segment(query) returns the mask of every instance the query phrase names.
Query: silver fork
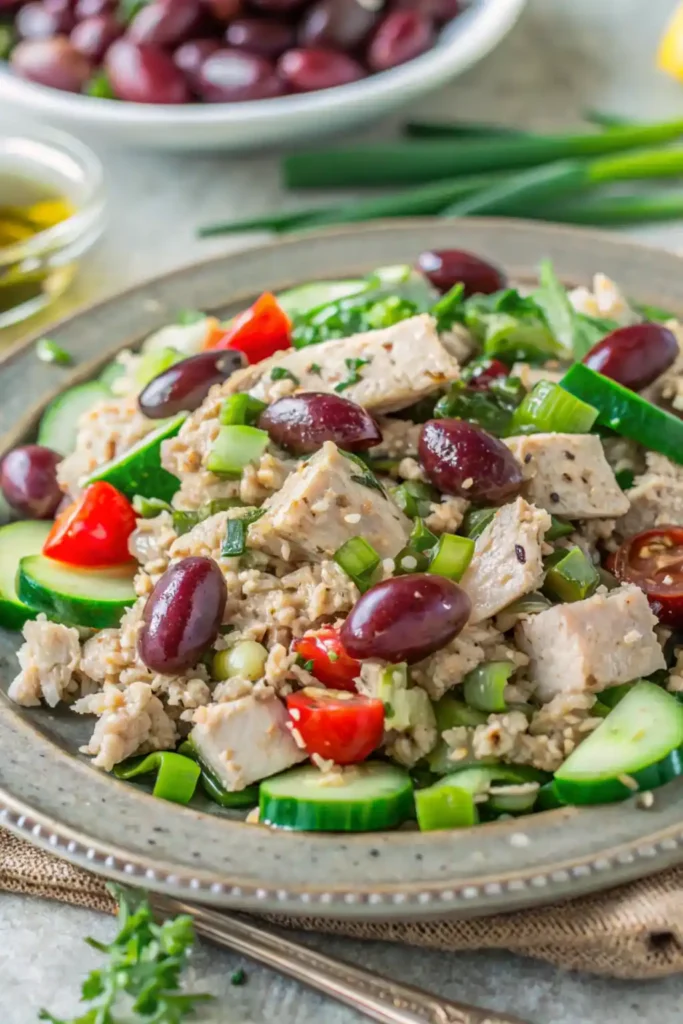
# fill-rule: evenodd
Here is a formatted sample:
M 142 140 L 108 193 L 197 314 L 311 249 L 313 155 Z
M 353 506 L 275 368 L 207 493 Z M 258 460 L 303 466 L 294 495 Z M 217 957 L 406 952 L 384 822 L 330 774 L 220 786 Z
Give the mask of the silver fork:
M 423 990 L 394 981 L 343 961 L 334 960 L 293 941 L 247 921 L 239 915 L 217 911 L 158 894 L 150 894 L 150 903 L 161 916 L 171 916 L 183 913 L 192 916 L 198 934 L 220 945 L 225 946 L 347 1005 L 381 1024 L 529 1024 L 516 1017 L 444 1000 Z

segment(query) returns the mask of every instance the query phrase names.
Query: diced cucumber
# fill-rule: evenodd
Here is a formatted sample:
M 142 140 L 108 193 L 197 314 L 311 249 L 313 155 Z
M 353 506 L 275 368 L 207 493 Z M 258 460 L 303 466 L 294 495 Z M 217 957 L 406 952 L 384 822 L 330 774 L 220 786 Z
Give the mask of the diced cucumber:
M 533 782 L 526 782 L 513 784 L 509 783 L 491 787 L 488 803 L 488 809 L 496 814 L 507 814 L 514 815 L 531 813 L 536 804 L 540 789 L 539 783 Z
M 200 757 L 192 739 L 188 738 L 182 742 L 178 748 L 178 753 L 195 761 L 199 764 L 201 771 L 199 782 L 202 789 L 207 797 L 212 801 L 225 808 L 234 809 L 255 807 L 259 801 L 259 784 L 252 785 L 238 791 L 228 791 Z
M 623 436 L 633 439 L 646 448 L 663 454 L 678 464 L 683 464 L 683 420 L 648 401 L 641 396 L 599 373 L 580 363 L 575 363 L 562 379 L 561 387 L 574 396 L 588 403 L 598 410 L 597 424 L 608 427 Z
M 512 662 L 499 661 L 482 664 L 469 671 L 463 682 L 463 695 L 468 706 L 484 713 L 503 713 L 508 709 L 504 694 L 509 679 L 515 670 L 515 666 Z
M 593 594 L 602 581 L 594 564 L 579 547 L 576 546 L 570 549 L 562 549 L 555 552 L 545 564 L 548 566 L 544 582 L 543 591 L 550 597 L 566 603 L 584 600 Z
M 126 373 L 126 369 L 123 363 L 116 359 L 104 366 L 99 376 L 98 380 L 107 390 L 110 394 L 112 391 L 112 386 L 115 381 Z
M 349 831 L 356 832 L 380 830 L 396 827 L 411 817 L 414 809 L 412 781 L 406 771 L 394 765 L 378 762 L 366 762 L 343 770 L 342 782 L 333 784 L 316 767 L 308 766 L 292 769 L 282 774 L 263 780 L 260 787 L 260 822 L 283 828 L 310 831 Z
M 83 487 L 97 481 L 107 481 L 132 500 L 135 495 L 169 501 L 173 497 L 179 486 L 179 479 L 164 469 L 161 464 L 161 446 L 162 442 L 177 435 L 186 417 L 185 412 L 166 421 L 131 448 L 113 460 L 100 467 L 80 482 Z
M 553 810 L 565 806 L 565 804 L 558 795 L 554 779 L 540 787 L 536 803 L 536 810 L 539 811 Z
M 486 723 L 488 716 L 446 693 L 434 706 L 437 728 L 440 736 L 447 730 L 457 727 L 475 727 Z M 435 747 L 427 757 L 427 763 L 430 770 L 436 775 L 447 775 L 462 769 L 469 762 L 465 761 L 455 761 L 450 758 L 451 749 L 443 738 L 440 738 Z
M 343 280 L 314 282 L 301 285 L 280 293 L 277 297 L 279 303 L 286 313 L 291 316 L 301 314 L 346 297 L 358 294 L 370 289 L 370 283 L 364 279 L 349 279 Z
M 478 803 L 487 803 L 492 784 L 512 785 L 517 786 L 529 782 L 541 782 L 548 778 L 541 773 L 523 766 L 480 765 L 464 768 L 447 776 L 431 786 L 415 792 L 414 796 L 418 823 L 422 831 L 467 827 L 479 823 Z
M 48 405 L 40 423 L 37 440 L 39 444 L 44 445 L 65 456 L 75 450 L 80 416 L 100 402 L 111 398 L 109 388 L 99 380 L 91 382 L 68 389 L 61 394 Z
M 10 523 L 0 529 L 0 626 L 7 629 L 20 630 L 26 620 L 35 618 L 37 613 L 21 601 L 17 595 L 16 580 L 20 559 L 40 553 L 53 523 L 34 521 Z
M 134 571 L 130 566 L 93 570 L 81 569 L 50 559 L 38 554 L 22 558 L 19 563 L 17 587 L 18 598 L 36 612 L 43 612 L 50 618 L 66 624 L 100 629 L 118 626 L 123 612 L 135 603 L 136 597 L 133 581 Z
M 235 424 L 221 427 L 216 438 L 212 444 L 206 464 L 209 471 L 232 478 L 239 478 L 247 464 L 258 461 L 268 445 L 269 439 L 267 432 L 252 426 Z
M 593 804 L 622 800 L 632 795 L 635 790 L 652 789 L 683 773 L 683 705 L 671 694 L 652 683 L 641 681 L 635 684 L 597 728 L 571 754 L 555 774 L 555 787 L 559 798 L 569 804 Z

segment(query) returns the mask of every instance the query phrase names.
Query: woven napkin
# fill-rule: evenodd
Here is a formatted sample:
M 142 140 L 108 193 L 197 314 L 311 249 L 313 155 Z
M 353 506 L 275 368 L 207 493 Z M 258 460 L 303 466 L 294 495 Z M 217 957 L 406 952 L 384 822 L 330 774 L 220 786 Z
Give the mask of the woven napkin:
M 683 866 L 606 892 L 554 905 L 474 920 L 445 920 L 426 922 L 362 922 L 269 916 L 270 921 L 281 926 L 449 951 L 495 949 L 541 958 L 559 967 L 625 978 L 653 978 L 683 971 Z M 112 913 L 115 907 L 102 879 L 34 847 L 6 831 L 0 829 L 0 889 L 54 899 L 77 906 Z

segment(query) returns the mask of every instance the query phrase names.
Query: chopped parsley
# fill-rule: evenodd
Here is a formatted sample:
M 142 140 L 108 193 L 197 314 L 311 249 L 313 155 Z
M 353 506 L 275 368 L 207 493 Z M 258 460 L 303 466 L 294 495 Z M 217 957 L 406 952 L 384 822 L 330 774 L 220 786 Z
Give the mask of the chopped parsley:
M 230 519 L 227 525 L 227 534 L 221 550 L 222 557 L 232 557 L 244 555 L 246 548 L 246 544 L 247 530 L 248 526 L 257 521 L 265 513 L 265 509 L 258 509 L 244 515 L 240 518 Z
M 301 655 L 297 655 L 296 664 L 303 669 L 309 672 L 312 672 L 314 665 L 313 659 L 304 659 Z
M 366 464 L 358 455 L 347 452 L 343 452 L 346 458 L 353 462 L 362 470 L 362 474 L 353 474 L 351 477 L 352 480 L 378 492 L 385 496 L 385 491 L 382 485 L 375 475 Z
M 345 364 L 348 371 L 348 376 L 334 386 L 334 390 L 337 394 L 342 392 L 351 386 L 358 383 L 362 380 L 362 376 L 358 371 L 363 367 L 369 364 L 371 359 L 359 358 L 345 358 Z
M 247 975 L 243 968 L 239 968 L 231 974 L 230 983 L 233 986 L 241 986 L 245 984 L 247 980 Z
M 290 380 L 297 385 L 300 383 L 299 379 L 289 370 L 283 367 L 274 367 L 270 375 L 272 381 L 278 381 L 286 379 Z
M 40 338 L 36 344 L 36 354 L 38 359 L 42 362 L 66 366 L 72 363 L 72 356 L 62 347 L 54 341 L 48 338 Z
M 322 369 L 320 365 L 316 363 L 312 363 L 308 368 L 308 372 L 313 375 L 321 376 L 322 372 Z
M 139 517 L 147 519 L 155 518 L 163 511 L 173 512 L 172 506 L 167 502 L 157 498 L 148 498 L 137 493 L 133 498 L 132 503 L 134 510 Z
M 394 710 L 392 705 L 388 702 L 384 702 L 384 709 L 386 718 L 392 718 L 394 715 Z

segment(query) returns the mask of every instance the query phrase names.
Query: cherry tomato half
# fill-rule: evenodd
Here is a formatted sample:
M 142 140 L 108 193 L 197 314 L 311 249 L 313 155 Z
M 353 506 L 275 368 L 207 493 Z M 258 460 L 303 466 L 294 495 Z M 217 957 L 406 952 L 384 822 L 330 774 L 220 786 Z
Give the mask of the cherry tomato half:
M 384 730 L 384 707 L 382 701 L 343 691 L 326 690 L 310 687 L 287 696 L 287 707 L 294 727 L 300 735 L 310 756 L 315 754 L 341 765 L 357 763 L 366 759 L 376 750 L 382 741 Z
M 132 506 L 124 496 L 109 483 L 101 481 L 88 486 L 79 499 L 58 515 L 43 547 L 43 555 L 73 565 L 85 567 L 106 566 L 122 564 L 132 560 L 128 548 L 128 539 L 136 526 L 136 515 Z
M 292 650 L 298 654 L 308 669 L 323 685 L 337 689 L 355 692 L 356 688 L 354 681 L 359 675 L 361 667 L 360 662 L 349 655 L 341 644 L 339 629 L 329 626 L 306 634 L 292 643 Z
M 469 389 L 479 391 L 486 391 L 493 380 L 507 377 L 511 372 L 508 366 L 497 359 L 489 359 L 489 360 L 478 362 L 472 368 L 471 373 L 463 374 L 463 379 L 467 380 L 467 385 Z
M 683 528 L 671 524 L 638 533 L 625 541 L 614 555 L 613 573 L 620 581 L 634 584 L 644 591 L 653 611 L 663 624 L 675 627 L 683 627 Z
M 250 364 L 257 363 L 291 346 L 291 322 L 285 312 L 271 293 L 263 293 L 252 306 L 237 316 L 219 338 L 211 337 L 206 347 L 222 349 L 235 349 L 243 352 Z

